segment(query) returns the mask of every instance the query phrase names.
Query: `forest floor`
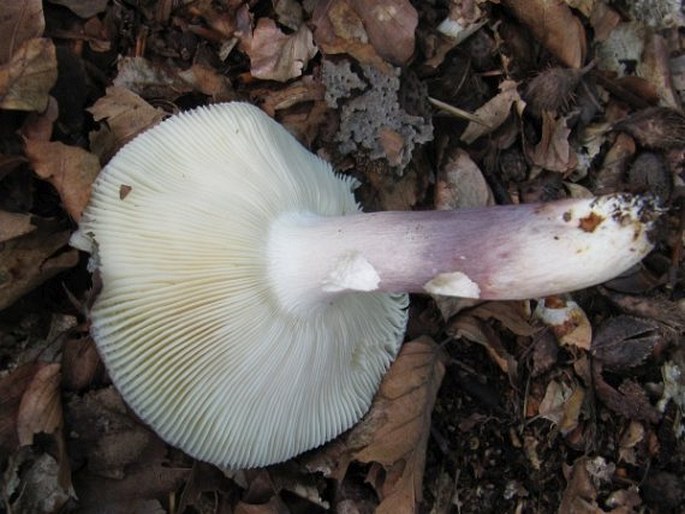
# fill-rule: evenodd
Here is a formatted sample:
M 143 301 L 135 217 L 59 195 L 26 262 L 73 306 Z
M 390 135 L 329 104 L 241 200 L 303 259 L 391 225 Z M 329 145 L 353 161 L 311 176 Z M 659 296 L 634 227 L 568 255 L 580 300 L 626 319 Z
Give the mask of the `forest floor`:
M 2 494 L 0 513 L 282 513 L 286 512 L 393 513 L 685 513 L 685 306 L 683 265 L 685 122 L 681 110 L 685 87 L 685 22 L 679 2 L 664 0 L 477 0 L 464 2 L 391 0 L 29 0 L 0 3 L 0 463 Z M 67 245 L 88 200 L 92 179 L 125 142 L 169 116 L 196 106 L 232 100 L 251 101 L 281 123 L 303 144 L 361 183 L 356 196 L 365 210 L 452 209 L 499 204 L 526 203 L 621 192 L 654 194 L 665 208 L 653 237 L 655 248 L 639 266 L 601 286 L 551 298 L 503 302 L 479 302 L 412 295 L 405 348 L 388 373 L 368 416 L 356 427 L 325 446 L 278 465 L 252 470 L 223 470 L 195 460 L 163 442 L 132 414 L 111 383 L 89 334 L 87 313 L 94 294 L 86 256 Z M 559 323 L 543 322 L 552 309 Z

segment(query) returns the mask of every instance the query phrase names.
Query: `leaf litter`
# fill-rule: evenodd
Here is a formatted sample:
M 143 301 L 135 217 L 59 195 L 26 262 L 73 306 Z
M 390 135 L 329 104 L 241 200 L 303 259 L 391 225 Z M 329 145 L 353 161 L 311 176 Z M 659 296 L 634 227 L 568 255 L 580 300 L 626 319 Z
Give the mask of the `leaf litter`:
M 384 512 L 676 512 L 685 499 L 685 361 L 683 357 L 683 158 L 685 146 L 682 16 L 675 2 L 539 1 L 414 2 L 304 1 L 85 2 L 78 0 L 25 1 L 0 5 L 0 384 L 0 460 L 4 511 L 13 512 L 157 513 Z M 358 196 L 365 209 L 457 208 L 623 191 L 654 193 L 665 211 L 655 250 L 638 268 L 599 287 L 566 296 L 517 302 L 478 302 L 415 296 L 411 307 L 408 342 L 386 376 L 369 413 L 356 427 L 327 445 L 282 464 L 259 470 L 221 470 L 194 460 L 166 444 L 135 418 L 112 386 L 88 332 L 86 311 L 98 289 L 83 257 L 67 245 L 100 167 L 126 142 L 169 115 L 204 103 L 250 99 L 287 127 L 300 141 L 361 182 Z

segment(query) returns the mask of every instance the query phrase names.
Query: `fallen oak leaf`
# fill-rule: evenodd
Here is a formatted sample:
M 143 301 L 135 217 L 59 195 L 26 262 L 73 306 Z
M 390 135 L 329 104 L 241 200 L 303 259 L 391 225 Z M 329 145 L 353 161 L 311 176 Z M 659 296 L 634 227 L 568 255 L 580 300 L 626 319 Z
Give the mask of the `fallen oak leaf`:
M 314 38 L 317 45 L 324 54 L 348 54 L 361 63 L 374 66 L 385 73 L 391 73 L 392 67 L 388 65 L 369 42 L 369 37 L 360 14 L 353 7 L 350 0 L 333 0 L 329 2 L 318 2 L 312 16 L 312 20 L 315 27 Z
M 49 3 L 60 5 L 65 7 L 81 18 L 86 19 L 93 17 L 105 11 L 109 0 L 49 0 Z
M 567 125 L 567 118 L 562 116 L 556 117 L 551 111 L 542 111 L 541 115 L 542 119 L 542 136 L 540 142 L 532 148 L 528 148 L 528 152 L 531 162 L 535 165 L 546 170 L 554 171 L 566 174 L 574 170 L 578 165 L 578 159 L 576 153 L 569 143 L 569 137 L 571 130 Z
M 90 197 L 91 185 L 100 170 L 100 164 L 97 156 L 81 148 L 64 144 L 60 142 L 48 142 L 25 139 L 25 153 L 37 175 L 52 184 L 59 194 L 66 211 L 75 221 L 79 221 L 82 213 Z
M 20 46 L 29 39 L 38 38 L 42 35 L 45 28 L 42 0 L 24 0 L 20 2 L 0 2 L 0 34 L 4 34 L 0 39 L 0 63 L 6 63 Z
M 0 243 L 29 233 L 36 229 L 35 225 L 32 224 L 32 216 L 29 214 L 16 213 L 0 211 Z
M 27 41 L 16 50 L 8 63 L 0 67 L 0 108 L 11 110 L 34 111 L 43 112 L 48 106 L 49 93 L 58 78 L 56 50 L 51 40 L 42 38 L 34 38 Z
M 392 64 L 400 66 L 406 64 L 414 53 L 415 41 L 415 33 L 418 23 L 418 12 L 408 0 L 350 0 L 355 11 L 359 14 L 364 25 L 371 44 L 382 58 Z
M 40 433 L 53 434 L 61 426 L 63 421 L 59 387 L 61 378 L 60 369 L 60 364 L 53 363 L 42 366 L 34 376 L 24 392 L 19 406 L 16 425 L 19 444 L 23 446 L 33 444 L 34 435 Z
M 661 337 L 656 323 L 629 316 L 621 315 L 609 319 L 600 326 L 592 342 L 591 349 L 593 355 L 602 363 L 603 367 L 613 371 L 625 370 L 639 365 L 649 356 Z
M 265 80 L 272 80 L 283 82 L 300 76 L 308 64 L 318 51 L 313 42 L 313 34 L 304 24 L 293 34 L 287 35 L 280 30 L 272 19 L 266 18 L 260 18 L 253 33 L 251 44 L 247 52 L 251 62 L 250 72 L 253 77 Z
M 155 125 L 164 119 L 165 112 L 152 106 L 137 94 L 123 87 L 112 86 L 107 88 L 105 96 L 101 97 L 87 110 L 92 114 L 95 121 L 102 122 L 103 127 L 99 130 L 90 134 L 91 148 L 95 154 L 99 156 L 102 162 L 105 162 L 125 144 L 141 132 Z
M 26 235 L 9 240 L 0 246 L 0 311 L 10 305 L 21 296 L 60 272 L 75 266 L 78 262 L 78 251 L 71 249 L 60 253 L 61 249 L 65 247 L 70 237 L 70 230 L 62 231 L 55 224 L 41 220 L 37 220 L 37 229 Z
M 580 68 L 584 62 L 587 51 L 586 35 L 581 21 L 562 0 L 503 0 L 503 4 L 510 8 L 516 18 L 529 28 L 536 39 L 559 60 L 569 67 Z
M 16 427 L 17 417 L 19 410 L 22 397 L 36 374 L 42 368 L 40 363 L 31 362 L 21 365 L 0 379 L 0 449 L 6 455 L 11 454 L 16 448 L 19 443 Z
M 378 393 L 367 416 L 349 435 L 346 443 L 353 449 L 352 459 L 366 463 L 377 462 L 385 468 L 387 475 L 380 491 L 381 501 L 376 513 L 393 513 L 413 512 L 422 495 L 422 484 L 425 461 L 425 455 L 430 429 L 431 414 L 437 393 L 445 372 L 445 364 L 438 346 L 429 337 L 424 337 L 404 344 L 397 359 L 383 380 Z
M 521 98 L 517 89 L 518 84 L 511 80 L 504 80 L 499 87 L 500 92 L 473 113 L 479 122 L 471 121 L 459 138 L 467 144 L 473 143 L 478 138 L 491 133 L 501 126 L 510 115 L 512 105 L 516 105 L 518 113 L 521 113 L 525 107 L 525 103 Z

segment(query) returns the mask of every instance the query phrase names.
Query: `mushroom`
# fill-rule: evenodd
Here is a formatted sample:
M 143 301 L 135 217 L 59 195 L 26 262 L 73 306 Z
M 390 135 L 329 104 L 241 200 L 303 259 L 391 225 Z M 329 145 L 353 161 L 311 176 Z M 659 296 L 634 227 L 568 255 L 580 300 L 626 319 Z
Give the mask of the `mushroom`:
M 98 272 L 103 286 L 90 312 L 92 335 L 112 379 L 129 406 L 165 440 L 197 458 L 223 467 L 246 468 L 280 462 L 332 439 L 358 421 L 367 410 L 382 377 L 399 350 L 407 322 L 408 291 L 486 299 L 524 299 L 581 288 L 607 280 L 637 263 L 651 248 L 648 236 L 654 207 L 649 199 L 620 195 L 537 204 L 448 211 L 362 213 L 353 195 L 354 179 L 335 174 L 328 163 L 307 151 L 282 127 L 253 105 L 235 102 L 208 106 L 174 116 L 140 135 L 121 149 L 98 176 L 72 245 L 92 254 L 91 264 Z

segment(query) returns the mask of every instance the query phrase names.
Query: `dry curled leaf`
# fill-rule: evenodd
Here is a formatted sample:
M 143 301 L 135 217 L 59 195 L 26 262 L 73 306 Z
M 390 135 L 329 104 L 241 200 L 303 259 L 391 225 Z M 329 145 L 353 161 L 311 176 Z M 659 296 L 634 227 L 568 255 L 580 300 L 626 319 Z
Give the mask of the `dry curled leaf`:
M 421 499 L 426 447 L 430 431 L 431 414 L 437 393 L 445 371 L 445 365 L 439 347 L 429 338 L 423 337 L 404 344 L 398 357 L 384 378 L 369 413 L 350 433 L 344 443 L 345 449 L 336 448 L 343 456 L 338 455 L 335 466 L 340 467 L 351 458 L 360 462 L 380 464 L 385 471 L 385 477 L 374 481 L 381 502 L 376 513 L 412 513 Z M 340 475 L 340 470 L 331 472 Z M 323 464 L 317 464 L 320 470 Z
M 25 140 L 25 152 L 34 170 L 38 176 L 52 184 L 58 192 L 66 211 L 74 220 L 78 221 L 90 197 L 91 185 L 100 170 L 100 164 L 97 156 L 79 147 L 66 145 L 60 142 L 52 142 Z
M 544 396 L 538 408 L 539 415 L 557 425 L 562 434 L 567 434 L 574 430 L 578 425 L 578 421 L 585 394 L 584 389 L 578 384 L 569 385 L 555 380 L 552 380 L 548 385 Z
M 41 433 L 52 434 L 62 425 L 62 411 L 59 386 L 61 377 L 59 364 L 54 363 L 43 366 L 33 377 L 22 397 L 17 416 L 17 432 L 20 445 L 32 445 L 35 434 Z
M 491 133 L 501 126 L 509 116 L 511 111 L 512 105 L 516 105 L 518 111 L 521 112 L 525 104 L 518 93 L 517 87 L 517 83 L 511 80 L 505 80 L 499 86 L 500 92 L 473 113 L 479 122 L 471 121 L 461 136 L 461 140 L 468 144 L 470 144 L 480 137 Z
M 416 28 L 418 24 L 418 14 L 416 10 L 408 0 L 351 0 L 351 4 L 360 16 L 368 34 L 370 43 L 382 58 L 394 65 L 404 65 L 411 58 L 414 52 Z
M 597 505 L 597 486 L 602 482 L 608 480 L 615 466 L 606 462 L 602 457 L 591 458 L 587 457 L 579 457 L 574 463 L 569 476 L 559 509 L 559 514 L 599 514 L 605 512 Z
M 49 92 L 57 80 L 57 63 L 55 47 L 51 40 L 42 38 L 35 38 L 26 41 L 14 52 L 9 62 L 0 67 L 0 108 L 12 110 L 35 111 L 41 112 L 45 110 L 48 104 Z
M 353 57 L 361 63 L 372 65 L 385 72 L 390 72 L 391 68 L 381 57 L 369 42 L 369 36 L 364 25 L 362 17 L 353 7 L 351 0 L 333 0 L 329 2 L 318 2 L 312 16 L 313 24 L 315 25 L 314 38 L 317 45 L 324 54 L 347 54 Z
M 514 14 L 553 55 L 568 67 L 579 68 L 583 65 L 587 51 L 586 35 L 580 19 L 574 15 L 568 5 L 561 0 L 503 0 L 503 4 L 510 8 Z
M 32 362 L 21 365 L 8 374 L 0 378 L 0 449 L 5 456 L 11 454 L 19 443 L 16 427 L 18 413 L 21 400 L 27 388 L 42 365 L 38 363 Z
M 251 61 L 250 71 L 253 76 L 260 79 L 283 82 L 301 75 L 311 59 L 316 55 L 317 50 L 313 42 L 313 37 L 309 28 L 303 25 L 293 34 L 287 35 L 279 29 L 274 21 L 268 18 L 260 18 L 254 31 L 250 47 L 247 52 Z
M 627 378 L 617 389 L 605 381 L 602 374 L 601 363 L 597 362 L 592 363 L 584 357 L 575 361 L 574 366 L 576 373 L 582 378 L 587 388 L 593 388 L 600 400 L 611 410 L 629 420 L 647 421 L 654 424 L 658 422 L 661 417 L 659 411 L 651 404 L 645 390 L 636 382 Z
M 6 63 L 14 53 L 25 41 L 42 36 L 45 27 L 42 0 L 23 0 L 21 1 L 5 1 L 0 3 L 0 34 L 4 35 L 0 39 L 0 63 Z
M 490 188 L 481 171 L 465 150 L 459 148 L 439 170 L 435 187 L 435 208 L 439 210 L 474 207 L 481 207 L 494 204 L 494 200 Z
M 108 4 L 108 0 L 49 0 L 49 3 L 60 5 L 66 7 L 78 16 L 85 19 L 90 18 L 104 11 Z
M 0 243 L 32 232 L 36 227 L 31 223 L 32 216 L 28 214 L 15 213 L 0 211 Z
M 58 273 L 74 266 L 78 263 L 78 254 L 77 250 L 60 251 L 68 242 L 70 235 L 70 230 L 62 231 L 52 223 L 42 221 L 38 224 L 37 229 L 26 235 L 12 239 L 0 246 L 0 310 L 7 307 L 24 294 L 30 291 Z
M 165 114 L 161 109 L 155 108 L 134 92 L 122 87 L 112 86 L 107 89 L 106 95 L 100 98 L 87 110 L 92 113 L 95 121 L 104 122 L 100 130 L 91 134 L 91 146 L 94 152 L 105 162 L 126 143 L 132 139 L 141 132 L 157 124 L 164 118 Z
M 397 65 L 406 64 L 413 54 L 415 45 L 415 32 L 418 22 L 418 13 L 408 0 L 373 1 L 351 0 L 334 0 L 330 2 L 319 2 L 312 17 L 316 27 L 315 36 L 316 41 L 324 53 L 331 54 L 345 53 L 366 64 L 371 64 L 382 70 L 388 69 L 386 63 Z
M 639 365 L 649 356 L 661 337 L 656 324 L 642 319 L 622 315 L 608 319 L 598 329 L 591 346 L 592 353 L 602 364 L 604 368 L 615 371 L 625 370 Z
M 528 152 L 532 163 L 537 166 L 546 170 L 567 174 L 574 170 L 578 164 L 578 159 L 575 151 L 571 146 L 569 142 L 569 137 L 571 130 L 567 125 L 567 118 L 562 116 L 558 117 L 549 111 L 542 111 L 542 136 L 540 142 Z

